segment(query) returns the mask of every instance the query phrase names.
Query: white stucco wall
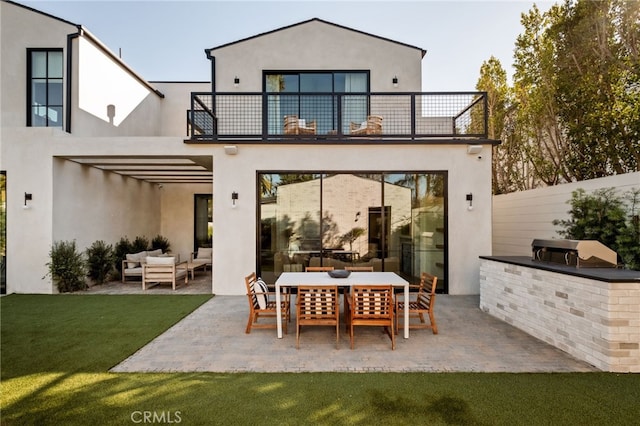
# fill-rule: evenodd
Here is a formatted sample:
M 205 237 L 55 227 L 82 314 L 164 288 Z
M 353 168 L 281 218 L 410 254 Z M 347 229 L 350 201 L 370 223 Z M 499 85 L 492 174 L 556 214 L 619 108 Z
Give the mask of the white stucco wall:
M 53 241 L 75 240 L 79 250 L 83 251 L 95 241 L 102 240 L 109 244 L 114 244 L 124 237 L 132 241 L 136 236 L 146 236 L 149 240 L 160 232 L 161 215 L 159 186 L 58 158 L 53 158 Z
M 262 92 L 262 70 L 371 70 L 370 81 L 371 91 L 421 91 L 421 69 L 422 51 L 418 48 L 404 45 L 340 27 L 320 21 L 311 21 L 302 25 L 297 25 L 213 50 L 210 52 L 216 59 L 216 86 L 218 91 L 226 92 L 243 91 Z M 235 89 L 233 82 L 236 75 L 240 80 L 240 86 Z M 392 80 L 395 75 L 399 81 L 398 87 L 393 87 Z
M 76 27 L 68 23 L 38 14 L 16 5 L 4 2 L 0 2 L 0 120 L 0 124 L 3 129 L 10 127 L 21 127 L 26 125 L 26 110 L 27 106 L 26 89 L 27 63 L 26 64 L 27 48 L 66 48 L 66 35 L 77 31 Z
M 479 255 L 491 255 L 491 226 L 490 149 L 486 146 L 480 161 L 476 155 L 467 155 L 465 146 L 438 145 L 434 146 L 370 146 L 365 149 L 361 146 L 335 145 L 329 147 L 320 145 L 290 146 L 274 145 L 268 146 L 240 145 L 236 156 L 225 155 L 222 147 L 212 147 L 214 158 L 214 230 L 213 244 L 215 263 L 213 272 L 214 290 L 215 294 L 245 294 L 243 278 L 256 268 L 256 171 L 277 171 L 281 172 L 302 170 L 306 172 L 321 171 L 448 171 L 449 201 L 448 207 L 449 221 L 449 294 L 479 294 Z M 231 194 L 234 190 L 240 194 L 236 208 L 231 207 Z M 469 211 L 465 195 L 473 192 L 473 210 Z

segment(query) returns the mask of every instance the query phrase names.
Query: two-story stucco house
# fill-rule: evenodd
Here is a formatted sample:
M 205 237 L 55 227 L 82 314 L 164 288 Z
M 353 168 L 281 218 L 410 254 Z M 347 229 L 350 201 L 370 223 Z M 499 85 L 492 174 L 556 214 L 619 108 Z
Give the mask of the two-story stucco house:
M 479 256 L 491 254 L 491 148 L 497 141 L 487 139 L 485 93 L 421 93 L 421 67 L 426 50 L 315 18 L 217 47 L 206 48 L 202 59 L 211 63 L 211 82 L 147 82 L 83 27 L 6 0 L 0 3 L 1 31 L 1 161 L 6 207 L 6 292 L 51 293 L 55 288 L 45 276 L 49 250 L 54 241 L 74 240 L 82 250 L 97 240 L 115 243 L 122 237 L 163 235 L 171 241 L 172 251 L 185 258 L 201 244 L 213 247 L 212 293 L 233 295 L 245 294 L 243 277 L 254 270 L 271 283 L 284 271 L 304 270 L 304 266 L 329 264 L 339 268 L 352 264 L 372 265 L 376 270 L 393 271 L 413 281 L 425 270 L 439 277 L 440 291 L 452 294 L 479 294 Z

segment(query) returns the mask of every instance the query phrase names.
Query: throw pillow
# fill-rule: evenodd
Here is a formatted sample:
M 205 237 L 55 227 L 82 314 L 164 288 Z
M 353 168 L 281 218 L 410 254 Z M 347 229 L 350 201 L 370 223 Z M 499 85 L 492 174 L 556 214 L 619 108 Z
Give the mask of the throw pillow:
M 254 286 L 256 293 L 256 298 L 260 309 L 265 309 L 267 305 L 267 298 L 268 288 L 266 283 L 259 277 L 256 282 Z
M 197 254 L 197 259 L 211 259 L 212 257 L 212 248 L 199 248 Z
M 127 268 L 134 268 L 140 266 L 140 262 L 138 257 L 137 254 L 126 254 L 127 266 Z

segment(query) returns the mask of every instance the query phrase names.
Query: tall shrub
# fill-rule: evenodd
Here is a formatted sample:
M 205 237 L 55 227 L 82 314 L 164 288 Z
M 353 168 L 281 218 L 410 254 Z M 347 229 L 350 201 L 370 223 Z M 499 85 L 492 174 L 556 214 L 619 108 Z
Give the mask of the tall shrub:
M 170 248 L 170 244 L 169 240 L 165 237 L 161 235 L 156 235 L 151 241 L 151 248 L 152 250 L 161 249 L 163 253 L 167 253 L 168 252 Z
M 618 253 L 627 268 L 634 269 L 640 268 L 640 225 L 638 221 L 638 211 L 640 207 L 640 190 L 634 189 L 620 196 L 613 187 L 597 190 L 588 195 L 583 188 L 572 192 L 572 198 L 568 202 L 571 206 L 569 220 L 554 220 L 553 225 L 560 225 L 563 229 L 557 233 L 565 238 L 580 240 L 597 240 Z M 625 199 L 631 200 L 625 204 Z
M 147 238 L 143 236 L 137 236 L 132 243 L 132 253 L 137 253 L 143 251 L 145 251 L 149 249 L 150 245 L 148 238 Z
M 94 242 L 90 247 L 86 249 L 88 273 L 88 276 L 97 284 L 102 284 L 106 281 L 114 267 L 114 253 L 112 245 L 108 245 L 104 241 L 100 240 Z
M 50 276 L 57 286 L 59 292 L 69 292 L 87 289 L 85 280 L 86 272 L 86 268 L 82 253 L 77 250 L 75 241 L 58 241 L 53 244 L 49 254 L 50 260 L 46 265 L 48 268 L 47 276 Z
M 127 253 L 134 253 L 132 244 L 127 237 L 121 237 L 121 239 L 115 244 L 114 249 L 114 257 L 115 267 L 117 271 L 121 272 L 122 266 L 122 262 L 125 258 Z

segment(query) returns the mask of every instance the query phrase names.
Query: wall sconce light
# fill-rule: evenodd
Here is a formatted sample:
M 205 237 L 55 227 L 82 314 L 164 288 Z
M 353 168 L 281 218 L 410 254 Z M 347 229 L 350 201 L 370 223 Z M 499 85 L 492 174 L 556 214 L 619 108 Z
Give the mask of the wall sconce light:
M 359 219 L 361 215 L 361 213 L 362 212 L 358 211 L 355 216 L 355 218 L 354 222 L 358 222 Z
M 23 209 L 28 209 L 30 208 L 28 204 L 27 205 L 27 201 L 31 201 L 32 199 L 32 194 L 30 193 L 26 193 L 25 191 L 24 196 L 24 204 Z
M 238 87 L 240 83 L 240 79 L 236 76 L 235 75 L 234 82 L 234 87 Z
M 236 206 L 236 200 L 238 200 L 239 196 L 237 192 L 233 191 L 231 195 L 232 203 L 232 208 L 235 208 Z
M 468 209 L 469 211 L 473 210 L 473 204 L 472 206 L 473 197 L 472 193 L 468 193 L 467 195 L 466 193 L 466 201 L 470 202 L 469 203 Z
M 393 86 L 394 87 L 398 87 L 398 77 L 396 76 L 394 76 L 392 80 Z
M 469 155 L 473 155 L 480 154 L 482 150 L 482 145 L 468 145 L 467 148 L 467 152 Z
M 226 145 L 225 147 L 224 145 L 224 150 L 225 154 L 230 155 L 236 155 L 238 152 L 238 147 L 234 145 Z

